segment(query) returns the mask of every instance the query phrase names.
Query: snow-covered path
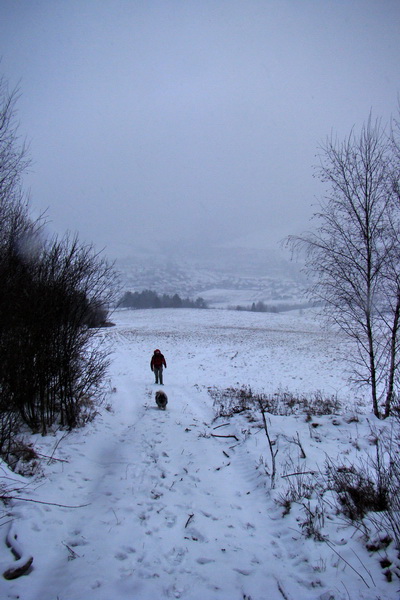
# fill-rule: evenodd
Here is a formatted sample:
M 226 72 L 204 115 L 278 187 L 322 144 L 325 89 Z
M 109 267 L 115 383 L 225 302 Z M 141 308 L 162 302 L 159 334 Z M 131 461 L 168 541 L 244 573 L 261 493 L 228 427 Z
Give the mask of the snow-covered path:
M 296 327 L 296 318 L 287 332 L 288 343 L 282 343 L 282 327 L 289 323 L 275 319 L 275 327 L 263 328 L 260 316 L 239 315 L 234 329 L 223 313 L 211 327 L 206 312 L 194 315 L 205 322 L 193 326 L 193 311 L 163 313 L 146 311 L 120 314 L 116 327 L 105 334 L 114 339 L 116 350 L 112 370 L 113 410 L 104 410 L 86 429 L 72 432 L 58 447 L 55 456 L 69 462 L 56 462 L 46 467 L 47 478 L 39 481 L 32 499 L 81 507 L 73 508 L 15 502 L 12 515 L 20 518 L 20 539 L 35 557 L 32 573 L 13 582 L 0 582 L 0 597 L 29 600 L 149 600 L 178 597 L 187 600 L 329 600 L 333 579 L 319 576 L 306 545 L 298 542 L 300 536 L 282 520 L 280 512 L 268 494 L 265 472 L 256 469 L 257 455 L 266 454 L 265 439 L 260 434 L 252 451 L 242 442 L 247 432 L 235 430 L 233 422 L 217 429 L 207 385 L 246 384 L 253 381 L 262 386 L 266 377 L 275 388 L 285 383 L 286 371 L 291 369 L 291 380 L 304 385 L 305 366 L 312 360 L 313 378 L 309 389 L 318 389 L 320 381 L 328 381 L 329 390 L 343 387 L 343 376 L 334 363 L 335 350 L 329 355 L 320 351 L 325 337 L 311 321 L 306 324 L 313 343 L 305 343 L 304 321 Z M 170 400 L 166 412 L 157 409 L 154 400 L 155 385 L 148 365 L 153 348 L 160 347 L 167 357 L 164 388 Z M 38 438 L 35 447 L 48 454 L 55 440 Z M 275 368 L 267 371 L 261 365 L 267 354 Z M 282 360 L 286 364 L 283 373 L 276 367 Z M 376 598 L 363 593 L 352 598 Z M 347 597 L 338 593 L 334 600 Z M 213 437 L 220 434 L 238 437 Z
M 135 422 L 130 425 L 129 413 L 117 429 L 103 420 L 100 445 L 88 443 L 88 454 L 83 444 L 79 469 L 75 462 L 71 474 L 65 473 L 71 485 L 77 485 L 77 490 L 69 500 L 89 503 L 89 507 L 69 512 L 67 525 L 59 516 L 66 556 L 59 555 L 58 539 L 54 539 L 54 551 L 46 555 L 38 589 L 28 600 L 58 598 L 62 600 L 129 598 L 144 600 L 158 598 L 254 598 L 279 597 L 278 585 L 287 590 L 293 587 L 280 562 L 285 554 L 285 546 L 279 543 L 281 532 L 280 518 L 274 523 L 264 489 L 257 486 L 253 462 L 240 452 L 240 447 L 233 448 L 234 439 L 208 437 L 209 425 L 203 418 L 207 409 L 191 390 L 190 405 L 184 388 L 167 386 L 175 401 L 166 412 L 160 411 L 147 398 L 149 390 L 143 390 L 144 407 L 134 415 Z M 294 585 L 294 598 L 309 597 L 307 590 L 302 597 Z M 270 588 L 275 579 L 276 596 Z M 292 573 L 299 578 L 297 567 Z M 64 560 L 68 555 L 75 560 Z

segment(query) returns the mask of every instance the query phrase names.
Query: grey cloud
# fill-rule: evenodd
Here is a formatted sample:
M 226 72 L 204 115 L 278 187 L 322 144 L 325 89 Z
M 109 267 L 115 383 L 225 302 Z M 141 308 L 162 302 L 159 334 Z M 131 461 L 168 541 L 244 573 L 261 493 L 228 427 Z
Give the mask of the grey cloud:
M 22 133 L 30 139 L 34 166 L 26 180 L 36 212 L 47 208 L 55 231 L 79 231 L 81 237 L 116 255 L 130 252 L 138 243 L 154 246 L 165 243 L 224 244 L 238 240 L 265 239 L 267 245 L 306 227 L 321 186 L 311 175 L 318 144 L 332 130 L 342 135 L 365 120 L 370 110 L 386 119 L 396 110 L 400 69 L 398 33 L 400 22 L 400 6 L 397 1 L 358 1 L 350 3 L 272 0 L 181 2 L 75 1 L 26 0 L 1 4 L 0 40 L 1 69 L 12 85 L 20 81 L 22 96 L 18 107 Z

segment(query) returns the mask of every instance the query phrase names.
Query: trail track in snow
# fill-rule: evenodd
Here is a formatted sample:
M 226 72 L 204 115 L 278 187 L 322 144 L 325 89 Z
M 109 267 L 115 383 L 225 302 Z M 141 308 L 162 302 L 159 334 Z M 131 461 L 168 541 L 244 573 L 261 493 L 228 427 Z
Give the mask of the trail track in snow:
M 52 527 L 53 535 L 61 537 L 65 555 L 51 553 L 41 574 L 40 596 L 25 596 L 34 600 L 49 600 L 55 597 L 51 590 L 57 590 L 57 600 L 108 600 L 112 597 L 143 600 L 158 598 L 183 598 L 190 600 L 230 598 L 259 600 L 281 596 L 277 586 L 295 592 L 294 598 L 309 598 L 307 589 L 300 595 L 295 581 L 290 582 L 281 569 L 281 559 L 287 560 L 285 545 L 280 544 L 281 526 L 271 518 L 267 495 L 254 469 L 254 462 L 234 439 L 209 437 L 211 432 L 229 434 L 229 429 L 215 431 L 204 418 L 209 412 L 201 392 L 172 385 L 165 388 L 170 396 L 169 409 L 160 411 L 154 403 L 152 386 L 146 386 L 141 392 L 143 403 L 131 422 L 129 411 L 125 415 L 125 424 L 120 420 L 116 428 L 113 415 L 106 415 L 99 420 L 96 431 L 82 448 L 79 463 L 65 473 L 75 491 L 76 500 L 88 502 L 90 506 L 72 512 L 62 509 L 37 510 L 43 522 L 40 528 Z M 61 541 L 53 539 L 54 551 Z M 292 571 L 299 578 L 298 564 Z M 307 585 L 311 585 L 312 577 L 310 572 Z M 276 590 L 271 591 L 271 580 Z
M 319 352 L 325 337 L 309 322 L 313 343 L 303 339 L 304 322 L 291 331 L 290 347 L 297 350 L 291 354 L 281 342 L 283 335 L 257 330 L 258 315 L 253 319 L 253 327 L 243 326 L 244 334 L 232 327 L 229 336 L 229 321 L 224 314 L 216 316 L 217 324 L 205 331 L 200 322 L 208 323 L 206 313 L 199 316 L 200 323 L 193 327 L 193 313 L 184 310 L 165 323 L 166 313 L 154 311 L 150 325 L 148 313 L 135 313 L 135 328 L 130 322 L 132 315 L 122 316 L 118 326 L 104 335 L 114 341 L 112 412 L 104 411 L 86 429 L 70 433 L 67 443 L 59 445 L 57 456 L 69 463 L 54 463 L 48 467 L 48 476 L 35 491 L 34 499 L 88 506 L 77 509 L 15 503 L 14 514 L 22 521 L 29 519 L 31 531 L 21 530 L 21 539 L 34 554 L 34 568 L 28 577 L 0 586 L 0 597 L 28 600 L 146 600 L 177 598 L 188 600 L 324 600 L 329 597 L 328 585 L 316 570 L 305 545 L 303 550 L 300 535 L 286 523 L 268 493 L 268 478 L 262 469 L 257 469 L 257 457 L 267 454 L 264 432 L 252 436 L 258 456 L 247 448 L 245 431 L 236 431 L 233 422 L 217 431 L 207 385 L 244 384 L 254 380 L 260 386 L 267 380 L 282 386 L 286 376 L 277 366 L 284 360 L 286 369 L 301 383 L 311 361 L 313 371 L 312 390 L 319 377 L 335 387 L 343 385 L 330 356 Z M 170 398 L 165 412 L 156 407 L 149 361 L 154 347 L 161 347 L 167 358 L 164 389 Z M 37 438 L 37 448 L 49 453 L 50 438 Z M 274 370 L 259 370 L 268 357 L 274 357 Z M 347 598 L 343 588 L 335 593 L 335 600 Z M 214 438 L 211 434 L 235 435 L 239 438 Z M 361 593 L 357 598 L 376 598 Z M 237 315 L 246 324 L 247 316 Z

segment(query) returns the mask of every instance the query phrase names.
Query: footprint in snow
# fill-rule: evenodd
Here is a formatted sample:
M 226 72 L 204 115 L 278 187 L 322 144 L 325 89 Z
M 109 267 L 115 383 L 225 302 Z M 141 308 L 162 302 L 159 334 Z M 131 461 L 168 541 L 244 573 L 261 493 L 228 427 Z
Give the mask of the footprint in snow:
M 204 557 L 200 557 L 195 561 L 199 564 L 204 565 L 215 562 L 215 560 L 213 559 L 208 558 Z
M 181 598 L 185 591 L 184 588 L 179 588 L 174 585 L 165 590 L 165 595 L 168 597 L 177 598 Z
M 166 560 L 171 564 L 173 565 L 177 565 L 181 564 L 188 550 L 186 548 L 180 547 L 174 547 L 165 555 L 164 555 Z
M 69 540 L 67 545 L 71 547 L 72 548 L 89 545 L 88 544 L 88 541 L 81 537 L 82 538 L 77 538 L 71 539 Z
M 199 530 L 198 530 L 194 527 L 190 527 L 186 529 L 187 534 L 186 532 L 185 539 L 186 539 L 202 543 L 204 543 L 208 542 L 207 538 L 206 538 L 201 534 Z
M 252 574 L 254 572 L 251 570 L 239 568 L 233 568 L 233 570 L 240 574 L 244 576 L 248 576 Z
M 211 518 L 211 520 L 216 521 L 220 520 L 215 516 L 210 513 L 203 511 L 199 511 L 207 518 Z
M 170 513 L 165 515 L 165 519 L 167 527 L 171 528 L 172 527 L 175 525 L 177 519 L 175 514 Z

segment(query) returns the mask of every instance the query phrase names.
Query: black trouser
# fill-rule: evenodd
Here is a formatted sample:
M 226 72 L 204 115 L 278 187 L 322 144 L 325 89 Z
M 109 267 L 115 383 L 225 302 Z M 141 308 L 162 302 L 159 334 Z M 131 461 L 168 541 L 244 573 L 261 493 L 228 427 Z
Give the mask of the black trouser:
M 163 384 L 163 366 L 159 366 L 161 367 L 154 367 L 153 371 L 155 376 L 155 383 L 158 384 L 158 383 Z

